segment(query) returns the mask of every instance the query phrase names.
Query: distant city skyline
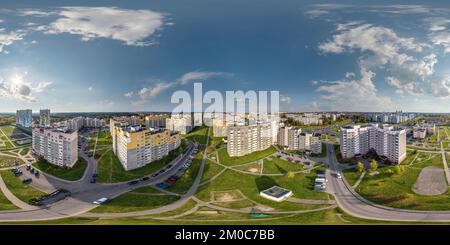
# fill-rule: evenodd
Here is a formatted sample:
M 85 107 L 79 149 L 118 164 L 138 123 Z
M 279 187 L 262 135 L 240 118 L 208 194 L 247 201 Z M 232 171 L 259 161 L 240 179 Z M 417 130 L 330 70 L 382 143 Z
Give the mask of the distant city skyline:
M 14 1 L 2 1 L 0 12 L 0 112 L 14 113 L 20 109 L 32 109 L 35 113 L 47 108 L 53 113 L 64 112 L 137 112 L 141 111 L 170 112 L 175 105 L 170 103 L 170 95 L 177 90 L 193 91 L 193 82 L 203 82 L 204 89 L 223 92 L 229 90 L 280 90 L 280 111 L 292 112 L 301 111 L 388 112 L 399 110 L 414 112 L 449 113 L 450 98 L 450 3 L 443 1 L 431 1 L 424 4 L 411 4 L 407 2 L 378 1 L 374 4 L 357 1 L 342 1 L 338 4 L 323 1 L 285 1 L 282 5 L 274 1 L 217 1 L 197 0 L 186 2 L 172 1 L 127 1 L 107 0 L 100 3 L 63 1 L 22 1 L 19 5 Z

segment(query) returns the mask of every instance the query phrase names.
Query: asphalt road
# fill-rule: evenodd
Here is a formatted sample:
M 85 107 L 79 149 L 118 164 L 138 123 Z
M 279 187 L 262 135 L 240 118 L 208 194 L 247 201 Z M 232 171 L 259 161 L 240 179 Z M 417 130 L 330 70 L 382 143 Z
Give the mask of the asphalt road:
M 340 172 L 334 150 L 334 146 L 327 144 L 327 155 L 330 166 L 330 170 L 327 171 L 327 177 L 329 180 L 327 188 L 328 188 L 328 192 L 335 196 L 338 206 L 350 215 L 362 218 L 374 220 L 395 221 L 401 221 L 434 222 L 450 222 L 450 211 L 421 211 L 400 209 L 392 208 L 372 203 L 362 197 L 351 188 L 344 178 L 340 179 L 336 178 L 334 174 Z
M 80 215 L 96 207 L 92 202 L 103 197 L 111 199 L 124 193 L 140 187 L 154 185 L 163 181 L 178 171 L 178 170 L 187 159 L 194 148 L 194 144 L 191 141 L 189 147 L 185 154 L 177 158 L 172 161 L 172 167 L 164 173 L 156 177 L 149 176 L 150 180 L 130 186 L 127 182 L 110 184 L 90 183 L 89 180 L 92 174 L 95 170 L 96 163 L 94 159 L 80 153 L 81 157 L 87 158 L 88 162 L 88 167 L 82 179 L 77 181 L 68 181 L 59 179 L 49 175 L 43 174 L 38 178 L 31 176 L 29 172 L 22 168 L 23 176 L 20 178 L 32 177 L 33 181 L 32 185 L 39 189 L 50 192 L 60 188 L 66 189 L 72 192 L 71 196 L 65 199 L 47 206 L 35 207 L 35 209 L 27 210 L 0 211 L 0 221 L 33 221 L 57 219 Z M 195 193 L 196 189 L 189 192 L 187 194 Z M 204 161 L 200 169 L 203 170 Z

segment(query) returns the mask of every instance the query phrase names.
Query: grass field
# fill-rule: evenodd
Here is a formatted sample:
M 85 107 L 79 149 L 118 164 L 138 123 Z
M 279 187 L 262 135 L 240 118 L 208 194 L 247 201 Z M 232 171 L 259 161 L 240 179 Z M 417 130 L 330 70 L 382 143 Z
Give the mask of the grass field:
M 343 174 L 350 186 L 352 186 L 356 183 L 359 178 L 361 174 L 362 173 L 357 172 L 356 169 L 347 169 L 342 171 Z
M 28 203 L 29 200 L 33 198 L 37 198 L 41 196 L 47 194 L 34 188 L 30 185 L 23 184 L 20 178 L 16 177 L 11 171 L 5 171 L 7 170 L 3 171 L 0 171 L 0 173 L 6 185 L 11 192 L 18 198 L 23 201 Z
M 273 146 L 270 147 L 264 150 L 251 153 L 247 155 L 239 157 L 230 157 L 227 152 L 227 148 L 223 148 L 218 151 L 219 157 L 219 162 L 224 165 L 230 166 L 242 164 L 252 162 L 266 157 L 271 155 L 277 151 L 277 149 Z
M 285 174 L 288 172 L 293 171 L 291 172 L 299 171 L 303 169 L 303 165 L 295 163 L 289 162 L 285 160 L 276 157 L 272 157 L 272 160 L 269 160 L 265 159 L 264 162 L 263 173 L 268 174 Z
M 143 187 L 121 195 L 90 211 L 96 213 L 112 212 L 110 213 L 125 212 L 130 212 L 151 209 L 167 205 L 174 202 L 180 198 L 178 196 L 168 195 L 162 195 L 156 190 L 150 187 Z
M 46 173 L 65 180 L 73 181 L 81 179 L 84 173 L 87 166 L 87 161 L 83 158 L 80 157 L 73 167 L 69 169 L 70 168 L 64 168 L 51 164 L 44 159 L 40 159 L 34 164 L 32 165 L 34 166 L 42 171 Z
M 10 210 L 19 209 L 7 199 L 1 190 L 0 191 L 0 210 Z
M 3 168 L 15 166 L 15 163 L 21 164 L 25 163 L 20 159 L 15 157 L 11 157 L 2 155 L 0 155 L 0 168 Z
M 210 179 L 216 175 L 225 168 L 209 160 L 206 160 L 204 169 L 202 177 L 202 182 L 210 180 Z
M 427 153 L 418 153 L 420 154 L 416 160 L 412 165 L 406 167 L 404 172 L 400 174 L 395 173 L 395 166 L 390 166 L 377 169 L 381 174 L 374 176 L 366 176 L 356 190 L 360 194 L 367 199 L 380 204 L 392 207 L 409 209 L 426 210 L 450 210 L 450 191 L 438 196 L 424 196 L 413 193 L 412 188 L 423 167 L 432 166 L 443 168 L 441 154 Z M 388 172 L 389 168 L 394 174 L 389 174 Z M 429 155 L 433 158 L 428 159 Z
M 159 160 L 150 163 L 140 168 L 128 171 L 125 170 L 116 155 L 111 150 L 106 152 L 98 161 L 98 181 L 101 183 L 109 183 L 122 182 L 131 180 L 139 178 L 153 173 L 159 170 L 168 164 L 174 159 L 181 154 L 184 146 L 180 146 L 179 148 L 172 151 L 166 156 Z
M 208 127 L 195 127 L 192 131 L 182 137 L 197 142 L 202 145 L 205 145 L 207 141 L 208 136 L 209 137 L 207 133 L 208 131 Z
M 213 181 L 200 187 L 200 188 L 196 195 L 199 198 L 205 201 L 210 201 L 211 195 L 212 192 L 238 190 L 248 198 L 259 203 L 282 210 L 296 210 L 316 208 L 319 205 L 309 205 L 293 203 L 285 201 L 280 203 L 268 200 L 261 197 L 259 192 L 275 185 L 289 189 L 293 191 L 294 197 L 309 199 L 328 199 L 328 194 L 320 192 L 315 192 L 313 189 L 315 173 L 305 174 L 296 174 L 294 178 L 289 178 L 285 176 L 280 176 L 272 177 L 251 175 L 237 172 L 230 170 L 226 170 L 225 172 Z

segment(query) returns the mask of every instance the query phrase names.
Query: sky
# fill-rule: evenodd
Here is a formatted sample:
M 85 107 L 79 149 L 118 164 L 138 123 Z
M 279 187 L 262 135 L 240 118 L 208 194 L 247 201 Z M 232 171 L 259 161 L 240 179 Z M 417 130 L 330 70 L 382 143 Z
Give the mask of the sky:
M 178 90 L 193 91 L 193 82 L 202 82 L 204 91 L 215 90 L 222 92 L 230 90 L 280 91 L 280 111 L 381 111 L 450 112 L 450 3 L 446 1 L 428 1 L 424 4 L 411 1 L 341 1 L 337 3 L 316 1 L 218 0 L 86 1 L 16 1 L 2 0 L 0 7 L 0 112 L 13 112 L 18 109 L 32 109 L 49 108 L 54 112 L 171 111 L 176 105 L 170 102 L 172 94 Z

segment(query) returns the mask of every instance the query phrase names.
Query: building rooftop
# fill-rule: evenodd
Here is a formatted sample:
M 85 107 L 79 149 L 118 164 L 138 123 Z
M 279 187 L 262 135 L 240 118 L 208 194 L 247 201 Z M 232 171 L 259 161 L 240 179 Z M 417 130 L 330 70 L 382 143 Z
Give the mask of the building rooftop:
M 261 192 L 262 193 L 269 196 L 273 197 L 277 199 L 281 198 L 292 193 L 290 190 L 282 188 L 277 186 L 274 186 L 270 188 Z

